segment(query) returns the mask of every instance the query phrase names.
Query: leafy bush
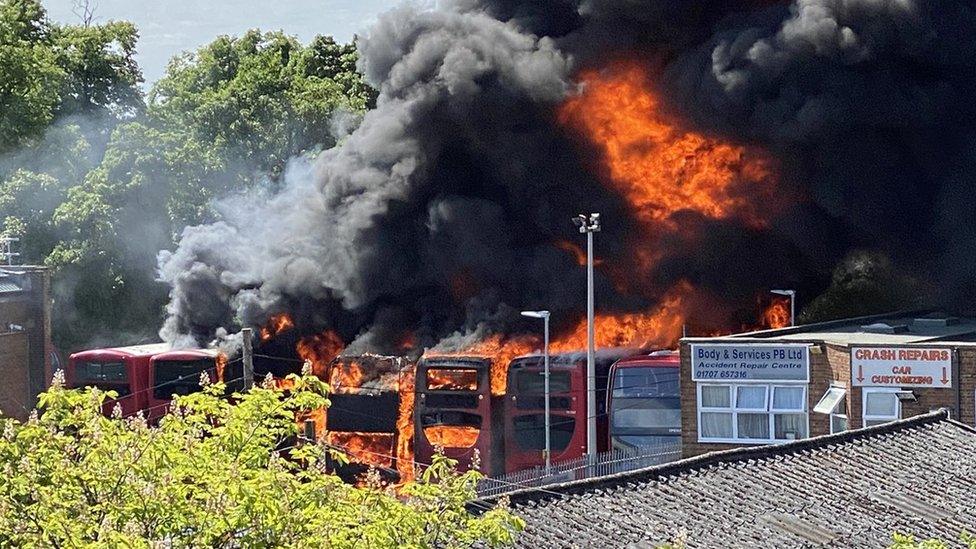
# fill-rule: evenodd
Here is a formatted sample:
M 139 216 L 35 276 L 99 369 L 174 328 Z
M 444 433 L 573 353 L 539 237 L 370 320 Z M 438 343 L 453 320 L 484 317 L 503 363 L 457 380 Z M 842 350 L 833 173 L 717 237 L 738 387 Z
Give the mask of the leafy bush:
M 118 408 L 111 418 L 100 413 L 105 401 L 115 395 L 94 389 L 66 390 L 59 375 L 27 423 L 0 419 L 0 546 L 217 547 L 390 547 L 466 547 L 476 543 L 494 547 L 511 543 L 523 523 L 502 506 L 475 517 L 464 507 L 475 495 L 476 472 L 457 473 L 451 460 L 439 456 L 417 481 L 400 487 L 399 495 L 372 475 L 364 487 L 351 487 L 324 470 L 326 450 L 314 444 L 296 445 L 296 414 L 326 405 L 325 385 L 313 376 L 291 376 L 294 388 L 286 392 L 270 384 L 227 398 L 224 385 L 204 383 L 204 391 L 175 399 L 171 411 L 158 426 L 149 426 L 141 416 L 122 418 Z

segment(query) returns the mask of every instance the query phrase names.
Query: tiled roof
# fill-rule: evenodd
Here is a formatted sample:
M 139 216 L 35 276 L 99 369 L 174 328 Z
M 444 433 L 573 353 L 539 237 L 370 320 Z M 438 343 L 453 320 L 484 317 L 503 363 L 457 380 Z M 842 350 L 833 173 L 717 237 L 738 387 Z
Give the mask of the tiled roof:
M 913 534 L 918 538 L 939 537 L 954 542 L 962 531 L 976 532 L 976 430 L 950 419 L 944 410 L 884 425 L 778 445 L 717 452 L 619 475 L 518 492 L 510 495 L 514 510 L 528 525 L 517 541 L 520 547 L 653 547 L 686 535 L 687 547 L 884 547 L 890 544 L 893 531 Z

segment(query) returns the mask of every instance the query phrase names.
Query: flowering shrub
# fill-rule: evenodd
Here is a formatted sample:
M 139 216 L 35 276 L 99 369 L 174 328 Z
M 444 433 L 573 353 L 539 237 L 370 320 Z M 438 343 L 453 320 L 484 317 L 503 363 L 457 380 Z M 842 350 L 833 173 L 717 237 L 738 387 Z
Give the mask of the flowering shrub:
M 96 389 L 67 390 L 58 375 L 27 422 L 0 419 L 0 546 L 212 547 L 466 547 L 476 543 L 488 546 L 510 545 L 523 523 L 502 506 L 474 517 L 464 506 L 474 498 L 478 472 L 456 473 L 453 462 L 441 456 L 414 481 L 401 487 L 397 495 L 374 474 L 364 487 L 349 486 L 323 469 L 326 450 L 314 444 L 296 445 L 296 413 L 327 405 L 326 386 L 314 376 L 292 376 L 293 388 L 286 392 L 269 384 L 227 400 L 223 384 L 205 384 L 202 392 L 174 399 L 171 412 L 154 428 L 142 418 L 105 417 L 100 411 L 104 400 L 116 396 Z

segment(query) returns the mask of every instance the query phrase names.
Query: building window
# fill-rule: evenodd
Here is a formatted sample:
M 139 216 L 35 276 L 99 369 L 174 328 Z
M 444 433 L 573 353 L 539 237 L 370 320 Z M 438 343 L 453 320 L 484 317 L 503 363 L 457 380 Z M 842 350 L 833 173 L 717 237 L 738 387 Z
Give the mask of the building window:
M 806 385 L 769 385 L 745 384 L 725 385 L 699 384 L 698 397 L 699 440 L 705 442 L 774 442 L 805 438 L 807 434 Z
M 863 426 L 868 427 L 881 424 L 900 419 L 900 402 L 897 396 L 898 389 L 880 388 L 863 388 Z
M 830 423 L 830 430 L 831 434 L 845 431 L 849 428 L 848 423 L 846 397 L 846 389 L 840 386 L 831 386 L 814 408 L 814 412 L 829 415 Z

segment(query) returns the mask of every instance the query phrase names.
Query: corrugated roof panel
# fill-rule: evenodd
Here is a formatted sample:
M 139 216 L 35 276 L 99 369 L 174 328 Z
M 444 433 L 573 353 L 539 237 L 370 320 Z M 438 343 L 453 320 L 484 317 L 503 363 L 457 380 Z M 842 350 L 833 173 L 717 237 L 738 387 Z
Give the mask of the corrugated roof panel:
M 0 279 L 0 294 L 9 293 L 15 293 L 23 291 L 23 288 L 17 284 L 13 281 L 8 279 Z

